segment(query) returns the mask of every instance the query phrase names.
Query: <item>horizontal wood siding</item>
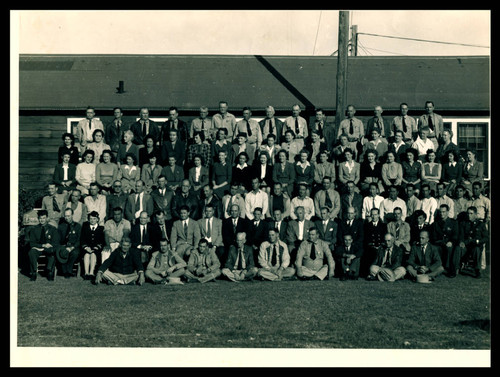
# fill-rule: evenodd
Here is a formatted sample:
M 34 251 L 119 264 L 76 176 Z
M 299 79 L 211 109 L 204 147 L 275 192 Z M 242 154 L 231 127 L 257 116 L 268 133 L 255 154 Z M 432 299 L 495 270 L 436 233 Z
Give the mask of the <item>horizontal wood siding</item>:
M 61 136 L 66 130 L 66 116 L 19 116 L 19 134 L 18 177 L 20 186 L 32 189 L 40 189 L 45 187 L 52 179 L 54 168 L 57 163 L 57 151 L 62 142 Z

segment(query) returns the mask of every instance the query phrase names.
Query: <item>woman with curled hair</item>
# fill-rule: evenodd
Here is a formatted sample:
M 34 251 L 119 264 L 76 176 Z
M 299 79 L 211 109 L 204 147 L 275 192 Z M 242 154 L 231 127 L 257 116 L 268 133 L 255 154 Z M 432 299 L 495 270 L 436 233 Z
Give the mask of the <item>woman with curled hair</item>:
M 442 134 L 443 143 L 439 145 L 439 146 L 436 152 L 436 158 L 440 163 L 445 164 L 449 162 L 448 152 L 454 152 L 457 158 L 454 160 L 458 162 L 459 150 L 458 146 L 452 142 L 453 132 L 449 129 L 445 129 Z
M 433 149 L 429 149 L 426 154 L 426 161 L 422 167 L 422 173 L 421 178 L 423 184 L 428 184 L 431 190 L 431 192 L 436 193 L 436 184 L 440 181 L 442 172 L 442 165 L 438 162 L 436 162 L 436 153 Z
M 120 145 L 117 156 L 117 163 L 119 167 L 123 164 L 127 164 L 127 154 L 133 154 L 137 165 L 139 157 L 139 149 L 137 145 L 133 143 L 134 137 L 134 133 L 130 130 L 125 131 L 123 136 L 124 140 L 124 144 Z
M 132 153 L 127 153 L 125 159 L 126 163 L 120 165 L 120 174 L 119 178 L 122 183 L 122 191 L 127 194 L 131 193 L 135 188 L 136 182 L 141 179 L 141 169 L 137 165 L 136 154 Z
M 101 162 L 97 164 L 96 169 L 96 181 L 102 194 L 106 195 L 110 193 L 112 186 L 113 182 L 118 178 L 119 174 L 119 169 L 116 163 L 113 162 L 113 155 L 111 150 L 107 149 L 102 152 L 101 157 Z
M 194 166 L 189 169 L 188 175 L 188 179 L 194 192 L 198 194 L 201 188 L 209 184 L 209 169 L 203 165 L 204 161 L 202 156 L 196 153 L 193 157 L 193 162 Z
M 476 151 L 472 149 L 467 149 L 466 154 L 466 159 L 462 171 L 462 184 L 465 188 L 469 195 L 472 195 L 472 186 L 474 182 L 479 182 L 483 188 L 484 168 L 483 162 L 477 160 L 476 155 Z
M 383 182 L 386 190 L 393 186 L 399 187 L 401 185 L 403 173 L 401 164 L 396 161 L 396 155 L 393 151 L 388 151 L 385 158 L 386 162 L 382 165 L 382 169 L 381 173 Z
M 79 155 L 79 151 L 78 147 L 74 145 L 75 143 L 75 138 L 73 134 L 67 132 L 62 134 L 63 145 L 59 147 L 58 154 L 58 163 L 62 163 L 64 153 L 69 151 L 70 158 L 69 163 L 76 165 L 78 165 L 80 156 Z
M 93 150 L 85 150 L 82 155 L 82 162 L 77 165 L 76 169 L 75 178 L 77 182 L 77 189 L 79 189 L 84 196 L 89 195 L 89 188 L 91 183 L 96 181 L 96 164 L 94 164 L 94 160 L 95 154 Z
M 189 145 L 187 153 L 187 161 L 186 161 L 188 168 L 194 167 L 194 156 L 199 154 L 202 158 L 204 167 L 209 168 L 210 164 L 211 156 L 211 145 L 205 142 L 205 133 L 202 131 L 195 132 L 193 137 L 194 143 Z
M 360 164 L 354 160 L 354 151 L 350 148 L 346 148 L 343 154 L 344 158 L 344 162 L 339 165 L 339 173 L 338 175 L 340 192 L 343 193 L 347 192 L 347 184 L 349 181 L 353 181 L 355 185 L 357 190 L 359 190 L 357 186 L 360 180 Z
M 237 155 L 235 160 L 235 164 L 232 169 L 232 180 L 240 183 L 239 193 L 243 195 L 245 193 L 251 191 L 252 166 L 248 164 L 249 158 L 248 154 L 246 152 L 242 152 Z
M 457 153 L 453 150 L 448 150 L 445 156 L 447 157 L 447 162 L 442 164 L 442 173 L 441 180 L 445 186 L 447 195 L 452 197 L 454 193 L 457 186 L 462 179 L 462 175 L 463 165 L 459 159 Z
M 374 149 L 367 149 L 364 155 L 363 161 L 360 165 L 360 189 L 364 196 L 368 196 L 369 187 L 371 183 L 375 183 L 377 186 L 380 193 L 384 192 L 384 188 L 382 178 L 382 163 L 377 162 L 378 152 Z
M 109 145 L 104 142 L 104 131 L 100 129 L 96 129 L 93 133 L 92 138 L 93 136 L 93 142 L 87 144 L 87 150 L 93 150 L 95 154 L 94 159 L 94 164 L 96 164 L 97 165 L 100 161 L 101 154 L 102 154 L 104 150 L 109 150 L 111 149 Z
M 144 143 L 144 147 L 138 149 L 138 166 L 142 169 L 145 164 L 149 164 L 151 155 L 156 155 L 156 161 L 159 162 L 161 158 L 161 152 L 159 148 L 155 144 L 155 139 L 150 133 L 143 138 Z
M 293 187 L 296 177 L 295 172 L 295 168 L 293 163 L 289 162 L 289 158 L 288 153 L 285 149 L 281 149 L 278 153 L 277 157 L 278 161 L 274 164 L 273 169 L 273 179 L 272 177 L 274 183 L 281 183 L 283 189 L 287 192 L 289 197 L 291 197 L 293 191 Z
M 406 159 L 401 162 L 402 167 L 403 171 L 402 186 L 405 189 L 407 184 L 413 184 L 416 197 L 420 191 L 422 171 L 422 164 L 419 159 L 418 151 L 413 148 L 408 148 L 406 151 Z

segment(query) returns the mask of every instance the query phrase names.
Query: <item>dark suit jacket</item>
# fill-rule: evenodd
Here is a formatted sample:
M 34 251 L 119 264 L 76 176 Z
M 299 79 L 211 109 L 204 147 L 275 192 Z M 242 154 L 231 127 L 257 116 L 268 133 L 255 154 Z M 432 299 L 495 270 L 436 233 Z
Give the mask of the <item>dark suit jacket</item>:
M 153 243 L 154 236 L 152 234 L 152 224 L 147 222 L 146 227 L 146 231 L 143 239 L 141 243 L 141 227 L 139 223 L 132 225 L 130 235 L 129 235 L 131 242 L 133 248 L 137 248 L 140 245 L 149 245 L 154 246 Z
M 367 124 L 365 128 L 365 135 L 368 140 L 371 140 L 371 133 L 373 129 L 378 128 L 381 135 L 381 136 L 386 137 L 390 136 L 390 131 L 391 121 L 388 119 L 382 116 L 383 124 L 383 130 L 382 130 L 377 126 L 375 126 L 375 119 L 376 118 L 372 117 L 368 119 Z
M 459 230 L 458 238 L 459 242 L 464 242 L 466 246 L 476 245 L 476 246 L 480 247 L 487 242 L 488 238 L 488 230 L 487 230 L 484 222 L 477 220 L 474 222 L 467 220 L 460 223 Z M 477 244 L 476 240 L 479 240 L 479 244 Z
M 443 220 L 439 218 L 434 221 L 432 225 L 432 235 L 433 241 L 436 245 L 440 246 L 444 245 L 448 242 L 452 242 L 455 247 L 459 236 L 458 223 L 456 220 L 449 218 L 443 221 Z
M 237 221 L 236 231 L 233 230 L 233 222 L 232 224 L 233 219 L 231 217 L 229 218 L 223 219 L 222 230 L 222 235 L 223 241 L 225 246 L 228 247 L 233 244 L 235 244 L 236 238 L 236 234 L 240 232 L 245 232 L 248 236 L 249 223 L 248 219 L 244 219 L 238 216 L 238 223 Z
M 186 143 L 179 139 L 177 139 L 174 146 L 170 140 L 164 141 L 162 147 L 161 152 L 161 156 L 162 166 L 167 167 L 168 165 L 168 160 L 170 156 L 174 156 L 176 160 L 176 165 L 183 166 L 186 156 Z
M 247 244 L 254 246 L 260 247 L 261 243 L 268 239 L 268 234 L 269 224 L 267 221 L 260 219 L 258 226 L 254 226 L 254 220 L 250 221 L 249 227 L 249 231 L 247 235 Z
M 353 243 L 349 252 L 349 254 L 355 254 L 357 258 L 361 258 L 363 254 L 363 249 L 360 245 Z M 343 244 L 338 246 L 335 250 L 334 255 L 336 260 L 342 259 L 344 253 L 347 253 L 346 248 Z
M 351 234 L 353 238 L 353 245 L 357 245 L 362 247 L 364 240 L 364 224 L 362 219 L 354 219 L 352 224 L 350 227 L 345 220 L 340 220 L 337 233 L 337 244 L 342 246 L 344 242 L 343 237 L 347 234 Z
M 282 220 L 280 225 L 279 232 L 279 239 L 284 242 L 287 243 L 287 237 L 288 221 Z M 275 228 L 276 222 L 271 218 L 267 218 L 268 225 L 268 229 L 272 229 Z
M 125 204 L 125 210 L 124 212 L 125 218 L 131 222 L 131 226 L 136 222 L 135 214 L 137 210 L 135 200 L 135 193 L 131 193 L 128 197 Z M 147 215 L 151 217 L 153 213 L 154 207 L 153 201 L 150 194 L 143 193 L 142 202 L 142 208 L 149 214 Z
M 316 220 L 315 225 L 319 232 L 320 238 L 325 241 L 330 245 L 330 248 L 333 252 L 336 242 L 337 244 L 337 238 L 338 224 L 333 220 L 328 220 L 326 227 L 326 231 L 324 230 L 323 221 L 321 220 Z
M 315 224 L 309 220 L 305 220 L 303 232 L 303 236 L 302 241 L 299 241 L 298 237 L 299 235 L 299 231 L 298 220 L 292 220 L 288 222 L 286 240 L 282 240 L 289 245 L 294 245 L 298 247 L 297 243 L 305 240 L 308 240 L 309 236 L 309 229 Z M 289 246 L 289 252 L 291 252 L 291 248 Z
M 212 204 L 214 209 L 214 217 L 219 218 L 217 219 L 222 219 L 223 217 L 222 201 L 218 196 L 214 194 L 211 199 L 210 204 Z M 200 199 L 199 203 L 198 214 L 202 217 L 204 216 L 205 206 L 205 199 L 203 198 L 204 199 Z
M 175 166 L 174 164 L 174 171 L 172 172 L 171 166 L 168 165 L 162 168 L 161 175 L 164 175 L 167 181 L 167 187 L 172 185 L 175 186 L 180 186 L 184 177 L 184 171 L 182 167 L 176 164 Z
M 428 243 L 427 246 L 425 256 L 423 254 L 420 245 L 413 245 L 411 248 L 409 257 L 407 262 L 408 266 L 411 266 L 416 269 L 420 266 L 424 266 L 428 267 L 431 271 L 435 271 L 439 266 L 442 266 L 442 263 L 438 247 Z
M 159 210 L 163 210 L 165 214 L 165 220 L 172 220 L 172 212 L 171 208 L 174 194 L 170 189 L 166 189 L 164 195 L 161 195 L 158 188 L 151 192 L 150 196 L 151 195 L 153 202 L 154 213 Z
M 361 219 L 362 217 L 363 196 L 362 195 L 358 193 L 354 193 L 354 196 L 352 201 L 352 205 L 356 210 L 356 219 Z M 341 204 L 340 213 L 340 217 L 343 221 L 346 218 L 345 215 L 349 206 L 349 201 L 348 194 L 342 194 L 340 197 L 340 206 Z
M 179 209 L 180 211 L 181 206 L 186 205 L 190 208 L 190 213 L 189 217 L 195 220 L 199 220 L 200 216 L 198 209 L 198 199 L 196 195 L 192 193 L 188 194 L 187 198 L 183 197 L 182 193 L 178 193 L 173 195 L 171 210 L 173 219 L 176 220 L 180 218 Z
M 403 249 L 399 246 L 393 245 L 389 264 L 386 266 L 392 270 L 396 269 L 398 267 L 402 266 L 403 255 L 404 253 Z M 381 267 L 384 261 L 385 253 L 386 255 L 386 250 L 385 246 L 381 246 L 377 248 L 377 253 L 375 259 L 371 264 Z
M 281 143 L 284 139 L 282 141 L 283 135 L 282 136 L 283 128 L 283 122 L 279 119 L 275 117 L 274 118 L 274 122 L 276 130 L 275 133 L 276 139 L 275 143 L 278 145 L 281 145 Z M 265 118 L 258 122 L 260 126 L 264 141 L 264 127 L 269 119 Z
M 63 164 L 61 163 L 56 165 L 54 170 L 53 177 L 53 182 L 57 184 L 59 186 L 61 185 L 64 179 L 64 170 L 62 166 Z M 75 181 L 76 171 L 76 165 L 69 163 L 68 166 L 68 180 L 71 180 L 75 185 L 76 179 Z
M 30 227 L 29 236 L 29 242 L 30 248 L 36 247 L 38 248 L 42 248 L 42 243 L 41 245 L 40 240 L 42 232 L 41 224 Z M 46 243 L 50 243 L 54 247 L 59 246 L 60 242 L 58 230 L 57 228 L 47 223 L 45 226 L 45 231 Z
M 187 143 L 189 134 L 188 126 L 186 122 L 180 119 L 177 119 L 178 139 L 179 139 L 185 143 Z M 161 129 L 161 143 L 164 144 L 165 142 L 169 141 L 170 125 L 170 121 L 168 120 L 162 124 Z
M 410 245 L 412 245 L 416 243 L 419 244 L 419 236 L 421 231 L 426 230 L 429 232 L 430 240 L 433 241 L 433 235 L 432 226 L 430 225 L 424 224 L 422 229 L 419 229 L 418 225 L 415 223 L 410 225 Z
M 249 181 L 250 181 L 250 183 L 253 178 L 259 178 L 259 179 L 263 188 L 262 183 L 263 181 L 267 187 L 273 188 L 274 183 L 273 180 L 273 166 L 268 164 L 266 166 L 264 179 L 261 179 L 261 164 L 259 161 L 255 161 L 254 165 L 252 165 L 250 169 L 251 173 L 251 177 Z
M 163 237 L 161 229 L 159 224 L 157 223 L 153 223 L 155 224 L 151 224 L 150 233 L 150 243 L 153 247 L 153 251 L 158 251 L 160 248 L 160 241 Z M 167 236 L 166 238 L 170 245 L 171 226 L 169 227 L 166 223 L 165 225 L 165 229 Z
M 364 224 L 364 232 L 363 230 L 364 244 L 365 246 L 378 247 L 384 242 L 384 237 L 387 232 L 387 225 L 380 220 L 375 227 L 372 222 L 368 222 Z
M 410 148 L 408 146 L 406 143 L 400 146 L 397 152 L 393 143 L 390 143 L 388 147 L 388 152 L 392 152 L 394 153 L 396 158 L 396 162 L 402 163 L 400 162 L 406 159 L 406 150 Z
M 81 240 L 80 238 L 81 245 L 81 249 L 84 249 L 85 247 L 89 247 L 96 250 L 100 252 L 103 248 L 105 244 L 104 231 L 104 227 L 99 224 L 95 230 L 96 231 L 92 231 L 90 227 L 90 223 L 87 221 L 82 224 L 81 233 Z
M 63 245 L 67 247 L 75 247 L 75 249 L 79 249 L 80 245 L 81 233 L 82 226 L 78 223 L 74 222 L 70 225 L 64 220 L 58 225 L 59 239 L 60 245 Z
M 142 130 L 142 126 L 140 122 L 141 121 L 136 121 L 130 126 L 130 130 L 133 132 L 134 136 L 133 143 L 137 145 L 144 145 L 143 135 Z M 160 140 L 160 131 L 157 124 L 153 121 L 149 119 L 149 132 L 148 134 L 152 136 L 154 138 L 155 144 Z
M 238 249 L 236 245 L 231 245 L 229 249 L 228 257 L 224 267 L 233 270 L 237 260 L 238 254 Z M 253 251 L 252 247 L 248 245 L 244 245 L 244 251 L 245 269 L 247 270 L 255 266 Z

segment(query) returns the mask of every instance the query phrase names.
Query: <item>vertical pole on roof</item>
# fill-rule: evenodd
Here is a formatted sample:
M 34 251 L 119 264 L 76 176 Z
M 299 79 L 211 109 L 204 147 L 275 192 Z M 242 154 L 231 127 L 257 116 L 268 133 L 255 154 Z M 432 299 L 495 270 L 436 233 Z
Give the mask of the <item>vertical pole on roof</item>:
M 358 54 L 358 27 L 357 25 L 353 25 L 351 28 L 351 32 L 352 36 L 351 41 L 352 41 L 351 56 L 357 56 Z
M 349 24 L 349 11 L 339 11 L 339 20 L 338 43 L 337 81 L 336 86 L 336 113 L 335 120 L 336 130 L 338 130 L 340 123 L 344 117 L 344 110 L 346 106 L 347 82 L 347 70 L 348 48 Z

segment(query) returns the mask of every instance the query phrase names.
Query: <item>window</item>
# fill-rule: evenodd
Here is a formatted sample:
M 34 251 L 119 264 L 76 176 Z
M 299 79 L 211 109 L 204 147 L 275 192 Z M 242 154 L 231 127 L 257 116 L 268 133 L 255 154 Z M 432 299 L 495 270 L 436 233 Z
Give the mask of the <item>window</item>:
M 476 159 L 484 163 L 484 176 L 490 178 L 489 171 L 489 123 L 485 122 L 461 122 L 457 122 L 458 140 L 458 145 L 461 155 L 465 157 L 465 151 L 469 148 L 477 150 Z

